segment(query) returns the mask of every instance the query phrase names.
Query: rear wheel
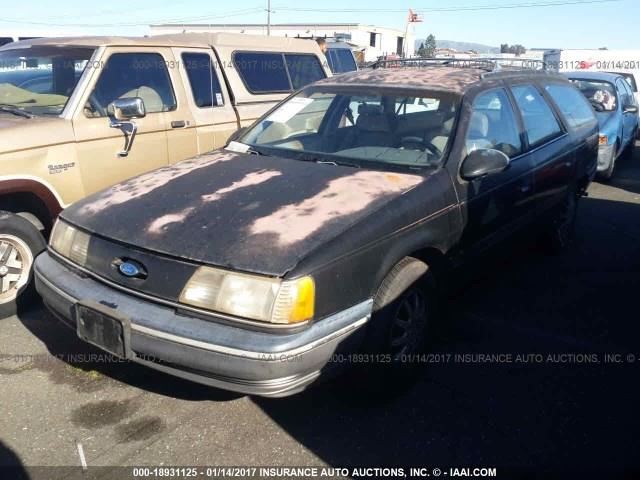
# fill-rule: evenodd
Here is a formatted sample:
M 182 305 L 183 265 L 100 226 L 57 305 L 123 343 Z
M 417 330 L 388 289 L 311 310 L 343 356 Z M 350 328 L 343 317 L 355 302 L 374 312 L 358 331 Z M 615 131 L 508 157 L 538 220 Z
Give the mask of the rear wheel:
M 5 212 L 0 212 L 0 320 L 16 313 L 19 304 L 27 302 L 33 298 L 34 289 L 32 283 L 32 270 L 34 259 L 46 246 L 45 240 L 39 231 L 27 220 L 17 215 Z

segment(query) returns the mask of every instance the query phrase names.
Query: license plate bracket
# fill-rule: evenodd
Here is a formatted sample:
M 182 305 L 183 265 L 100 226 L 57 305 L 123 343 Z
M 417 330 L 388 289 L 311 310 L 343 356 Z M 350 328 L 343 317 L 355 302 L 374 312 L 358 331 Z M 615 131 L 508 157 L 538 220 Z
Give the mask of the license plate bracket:
M 104 350 L 120 358 L 128 358 L 130 350 L 130 320 L 125 316 L 119 314 L 116 310 L 107 307 L 96 302 L 79 302 L 76 306 L 76 332 L 79 338 Z

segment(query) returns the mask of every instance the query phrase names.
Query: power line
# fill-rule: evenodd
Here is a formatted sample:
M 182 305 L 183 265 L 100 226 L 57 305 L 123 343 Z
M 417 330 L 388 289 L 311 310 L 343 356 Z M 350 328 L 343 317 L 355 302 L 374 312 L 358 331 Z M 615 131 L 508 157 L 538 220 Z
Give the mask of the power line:
M 184 22 L 188 22 L 220 18 L 226 18 L 265 11 L 262 7 L 253 7 L 240 10 L 230 11 L 226 13 L 203 15 L 195 17 L 183 17 L 160 20 L 153 20 L 141 22 L 107 23 L 60 23 L 40 22 L 27 20 L 17 19 L 0 18 L 0 23 L 9 23 L 44 26 L 55 27 L 86 27 L 90 28 L 101 27 L 143 26 L 147 26 L 151 24 L 166 23 L 174 23 L 179 24 Z
M 565 6 L 619 2 L 620 0 L 564 0 L 566 1 L 546 2 L 536 2 L 505 4 L 495 4 L 468 6 L 458 6 L 427 8 L 417 9 L 413 12 L 420 13 L 447 12 L 475 11 L 526 8 Z M 407 8 L 401 9 L 386 9 L 364 8 L 316 8 L 294 7 L 278 6 L 277 9 L 281 11 L 300 12 L 350 13 L 394 13 L 407 12 Z

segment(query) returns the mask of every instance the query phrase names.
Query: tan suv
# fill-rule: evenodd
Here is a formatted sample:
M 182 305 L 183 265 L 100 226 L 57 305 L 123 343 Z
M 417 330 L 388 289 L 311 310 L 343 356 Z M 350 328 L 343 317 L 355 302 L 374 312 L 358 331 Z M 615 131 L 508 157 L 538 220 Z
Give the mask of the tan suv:
M 311 82 L 332 75 L 316 42 L 309 40 L 229 34 L 184 34 L 137 38 L 103 37 L 54 38 L 15 42 L 0 49 L 0 318 L 13 314 L 18 300 L 28 298 L 32 260 L 43 248 L 54 219 L 63 208 L 84 196 L 135 175 L 203 153 L 224 145 L 232 133 L 252 122 L 292 92 Z

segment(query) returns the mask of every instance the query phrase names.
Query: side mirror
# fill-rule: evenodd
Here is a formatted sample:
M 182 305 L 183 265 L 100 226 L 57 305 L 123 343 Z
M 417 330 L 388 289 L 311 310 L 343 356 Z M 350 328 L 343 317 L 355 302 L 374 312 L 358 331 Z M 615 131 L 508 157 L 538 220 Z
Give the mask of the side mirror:
M 509 166 L 510 160 L 508 156 L 499 150 L 491 149 L 480 149 L 472 151 L 463 161 L 461 169 L 461 177 L 466 180 L 472 180 L 487 175 L 499 173 L 503 171 Z
M 640 108 L 636 105 L 630 104 L 626 105 L 623 108 L 624 113 L 638 113 L 639 109 Z
M 116 99 L 109 105 L 108 110 L 110 117 L 110 127 L 120 129 L 125 136 L 125 144 L 123 150 L 117 152 L 117 157 L 126 157 L 130 151 L 138 128 L 136 124 L 130 120 L 145 117 L 146 112 L 143 100 L 138 97 Z
M 113 117 L 119 121 L 125 121 L 137 118 L 145 118 L 146 112 L 143 100 L 139 97 L 133 97 L 131 98 L 122 98 L 114 100 L 110 105 L 109 110 L 113 112 Z
M 241 127 L 232 134 L 229 138 L 227 142 L 236 141 L 245 134 L 248 128 L 246 127 Z

